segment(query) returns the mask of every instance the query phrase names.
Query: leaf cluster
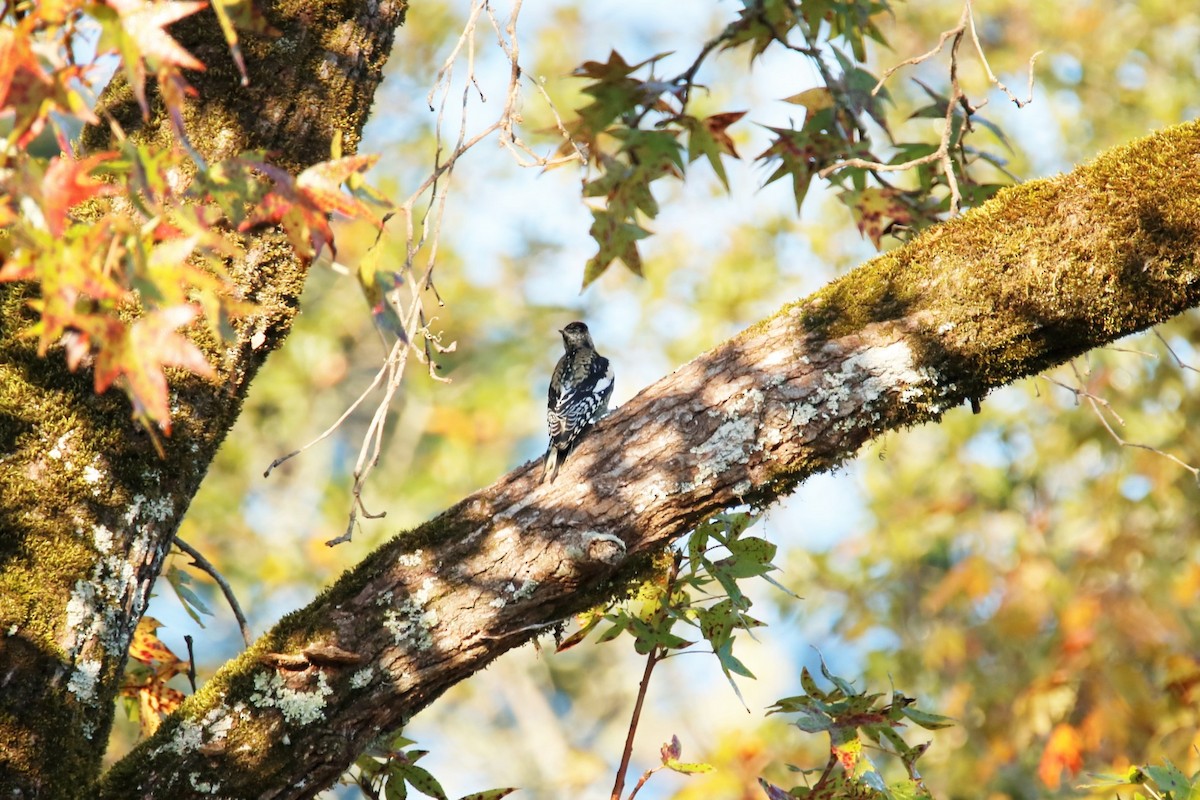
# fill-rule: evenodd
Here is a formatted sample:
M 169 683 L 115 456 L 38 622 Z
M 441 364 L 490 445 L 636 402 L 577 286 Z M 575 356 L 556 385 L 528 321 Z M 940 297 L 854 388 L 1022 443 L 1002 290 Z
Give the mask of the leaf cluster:
M 220 342 L 232 340 L 235 320 L 256 310 L 241 296 L 226 268 L 242 255 L 243 243 L 235 234 L 260 225 L 282 225 L 299 258 L 312 259 L 327 245 L 336 254 L 327 217 L 334 212 L 379 222 L 360 198 L 341 192 L 343 182 L 373 202 L 379 199 L 360 179 L 374 159 L 351 156 L 316 165 L 295 177 L 270 165 L 262 152 L 208 165 L 192 146 L 183 127 L 183 108 L 192 92 L 183 72 L 205 67 L 167 33 L 166 26 L 203 8 L 205 3 L 134 0 L 96 4 L 66 1 L 8 8 L 0 16 L 0 116 L 12 119 L 0 161 L 0 282 L 23 283 L 37 293 L 27 302 L 35 317 L 25 334 L 37 339 L 39 356 L 61 346 L 70 368 L 92 367 L 96 393 L 117 385 L 131 398 L 134 416 L 149 429 L 155 424 L 169 435 L 172 426 L 166 369 L 176 367 L 205 378 L 215 378 Z M 175 138 L 166 146 L 128 139 L 115 120 L 108 119 L 118 145 L 112 151 L 77 155 L 70 136 L 84 124 L 102 124 L 90 108 L 98 59 L 116 55 L 146 117 L 151 112 L 144 88 L 153 74 Z M 216 10 L 231 47 L 237 48 L 235 22 L 265 33 L 263 20 L 249 11 L 249 2 L 223 1 Z M 79 64 L 79 30 L 94 24 L 101 31 L 91 61 Z
M 660 659 L 687 649 L 703 640 L 709 647 L 736 693 L 735 675 L 753 679 L 754 675 L 732 652 L 737 633 L 748 632 L 765 624 L 748 613 L 753 604 L 741 585 L 747 580 L 767 577 L 776 568 L 771 562 L 777 547 L 763 538 L 744 535 L 759 517 L 751 512 L 726 512 L 701 525 L 688 537 L 685 550 L 660 553 L 653 575 L 638 586 L 629 599 L 615 605 L 597 608 L 579 616 L 580 629 L 559 643 L 560 652 L 579 643 L 598 629 L 597 643 L 611 641 L 624 634 L 632 637 L 636 652 Z M 677 628 L 692 629 L 686 636 L 677 632 Z
M 807 733 L 824 733 L 829 737 L 830 755 L 823 769 L 799 769 L 802 773 L 818 775 L 814 783 L 785 790 L 760 778 L 760 784 L 771 800 L 791 798 L 833 798 L 886 800 L 931 797 L 916 767 L 916 762 L 928 749 L 929 744 L 911 745 L 897 731 L 911 722 L 927 730 L 937 730 L 954 724 L 949 718 L 914 708 L 914 700 L 894 690 L 889 698 L 882 694 L 857 691 L 848 681 L 831 673 L 822 660 L 821 673 L 833 686 L 828 690 L 822 689 L 806 667 L 801 674 L 803 693 L 777 701 L 768 713 L 796 714 L 795 726 Z M 904 765 L 905 777 L 889 782 L 866 752 L 870 747 Z
M 343 782 L 351 782 L 372 800 L 407 800 L 411 790 L 436 800 L 448 800 L 448 796 L 435 776 L 417 763 L 428 751 L 410 747 L 416 743 L 400 734 L 394 734 L 368 748 L 356 761 L 353 770 L 343 777 Z M 514 792 L 515 788 L 498 788 L 464 795 L 460 800 L 498 800 Z
M 850 210 L 861 233 L 880 249 L 885 236 L 926 227 L 944 218 L 960 194 L 962 206 L 979 205 L 1002 185 L 976 178 L 980 164 L 1004 170 L 1003 158 L 966 142 L 977 121 L 1008 145 L 996 127 L 979 116 L 978 109 L 961 97 L 948 98 L 920 84 L 931 100 L 911 117 L 950 119 L 944 142 L 896 139 L 887 120 L 891 97 L 879 77 L 866 68 L 868 40 L 887 45 L 876 20 L 891 11 L 889 2 L 869 0 L 743 0 L 735 19 L 701 49 L 688 69 L 669 78 L 656 74 L 668 52 L 631 64 L 614 49 L 606 62 L 587 61 L 572 74 L 588 82 L 581 91 L 591 99 L 565 127 L 570 137 L 561 152 L 579 151 L 595 172 L 584 184 L 583 197 L 593 200 L 591 235 L 599 249 L 586 265 L 584 286 L 595 280 L 617 259 L 636 274 L 643 274 L 639 243 L 651 234 L 646 224 L 660 213 L 654 189 L 665 178 L 683 181 L 688 167 L 703 156 L 727 191 L 729 184 L 723 157 L 741 159 L 728 129 L 751 112 L 739 110 L 706 115 L 696 110 L 697 73 L 711 54 L 734 50 L 748 53 L 751 64 L 768 51 L 807 61 L 814 67 L 822 83 L 784 99 L 806 109 L 802 120 L 783 126 L 765 126 L 771 137 L 768 145 L 754 160 L 772 169 L 764 184 L 789 178 L 798 212 L 815 178 L 826 178 L 840 202 Z M 888 167 L 910 164 L 911 175 L 903 185 L 890 180 Z M 945 147 L 948 157 L 923 159 Z

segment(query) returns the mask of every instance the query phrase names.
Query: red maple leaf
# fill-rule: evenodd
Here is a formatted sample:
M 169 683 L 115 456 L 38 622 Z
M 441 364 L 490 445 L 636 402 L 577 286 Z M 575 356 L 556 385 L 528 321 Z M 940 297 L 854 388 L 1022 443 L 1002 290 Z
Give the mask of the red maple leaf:
M 314 258 L 326 244 L 336 258 L 336 250 L 333 234 L 328 221 L 329 214 L 336 212 L 352 218 L 364 219 L 379 227 L 382 223 L 366 204 L 342 191 L 340 186 L 355 174 L 370 168 L 378 159 L 377 155 L 345 157 L 314 165 L 293 179 L 287 172 L 260 162 L 250 162 L 274 181 L 275 187 L 261 202 L 254 216 L 244 221 L 239 227 L 242 232 L 262 223 L 282 225 L 297 253 L 305 257 Z
M 214 371 L 200 350 L 176 330 L 192 321 L 200 312 L 194 305 L 183 304 L 152 311 L 125 327 L 119 320 L 106 319 L 105 330 L 86 331 L 99 347 L 95 368 L 94 381 L 96 393 L 102 393 L 118 379 L 122 379 L 137 413 L 145 415 L 159 424 L 169 436 L 171 425 L 167 382 L 163 367 L 174 366 L 183 368 L 205 377 L 213 377 Z
M 56 237 L 61 236 L 68 220 L 68 212 L 71 207 L 92 197 L 112 194 L 116 187 L 91 177 L 91 171 L 99 164 L 116 156 L 116 152 L 103 152 L 80 160 L 60 156 L 52 159 L 42 180 L 42 209 L 49 231 Z

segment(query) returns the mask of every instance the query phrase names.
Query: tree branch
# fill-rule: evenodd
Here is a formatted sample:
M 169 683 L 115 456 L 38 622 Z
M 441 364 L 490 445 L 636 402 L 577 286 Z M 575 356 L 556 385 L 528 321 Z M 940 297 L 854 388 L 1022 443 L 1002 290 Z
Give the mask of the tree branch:
M 399 725 L 502 653 L 533 638 L 541 628 L 612 595 L 659 550 L 717 511 L 746 502 L 764 507 L 811 474 L 835 467 L 879 433 L 937 420 L 951 408 L 1200 304 L 1200 126 L 1190 123 L 1124 146 L 1067 175 L 1007 190 L 978 210 L 939 226 L 761 322 L 660 380 L 597 425 L 563 468 L 567 478 L 545 487 L 537 482 L 537 465 L 527 463 L 423 525 L 386 543 L 306 608 L 290 615 L 215 678 L 107 775 L 98 797 L 206 797 L 200 785 L 219 795 L 307 799 L 332 782 L 372 738 Z

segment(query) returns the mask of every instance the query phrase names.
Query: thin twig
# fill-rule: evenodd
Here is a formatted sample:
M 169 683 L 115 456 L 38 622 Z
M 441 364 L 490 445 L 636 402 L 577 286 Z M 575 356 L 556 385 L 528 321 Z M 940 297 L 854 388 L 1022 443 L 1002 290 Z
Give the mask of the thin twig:
M 1183 361 L 1162 335 L 1155 328 L 1154 334 L 1167 350 L 1176 364 L 1181 369 L 1200 373 L 1199 369 Z
M 1027 99 L 1023 101 L 1017 98 L 1008 88 L 993 72 L 987 59 L 977 33 L 971 8 L 971 0 L 966 0 L 967 23 L 973 44 L 990 82 L 1006 94 L 1009 99 L 1015 104 L 1017 108 L 1022 108 L 1032 102 L 1033 96 L 1033 69 L 1036 61 L 1044 51 L 1036 51 L 1030 58 L 1029 63 L 1028 94 Z
M 1110 436 L 1119 446 L 1144 450 L 1171 461 L 1191 474 L 1200 484 L 1200 469 L 1182 460 L 1173 454 L 1150 445 L 1128 441 L 1117 432 L 1110 422 L 1107 415 L 1111 415 L 1118 425 L 1124 426 L 1125 422 L 1106 399 L 1096 395 L 1083 386 L 1083 379 L 1075 363 L 1071 361 L 1071 367 L 1080 383 L 1078 386 L 1072 386 L 1048 376 L 1041 376 L 1048 382 L 1072 393 L 1077 402 L 1086 401 Z
M 185 634 L 184 638 L 188 653 L 189 666 L 187 675 L 193 695 L 197 691 L 194 649 L 193 637 L 189 634 Z
M 460 158 L 477 145 L 498 132 L 501 144 L 511 151 L 519 165 L 548 167 L 574 160 L 587 161 L 572 139 L 543 86 L 534 84 L 553 113 L 558 130 L 575 152 L 565 157 L 539 156 L 514 133 L 519 114 L 521 68 L 517 23 L 523 0 L 514 0 L 507 22 L 502 25 L 492 10 L 489 0 L 473 0 L 461 33 L 439 69 L 425 99 L 431 111 L 437 111 L 434 123 L 435 148 L 433 168 L 413 192 L 385 217 L 385 223 L 399 213 L 404 217 L 405 262 L 397 269 L 396 287 L 384 297 L 396 314 L 405 341 L 396 342 L 373 382 L 333 425 L 306 446 L 273 462 L 267 472 L 333 434 L 381 383 L 384 388 L 361 443 L 353 475 L 352 499 L 345 533 L 327 542 L 330 546 L 350 540 L 360 516 L 374 519 L 384 515 L 368 512 L 362 495 L 367 479 L 378 464 L 382 450 L 385 423 L 403 377 L 409 351 L 428 368 L 430 376 L 442 382 L 435 354 L 453 351 L 455 344 L 441 345 L 437 334 L 429 330 L 433 320 L 426 312 L 427 290 L 443 305 L 433 278 L 439 254 L 438 244 L 453 172 Z M 511 65 L 504 106 L 496 120 L 473 134 L 469 134 L 469 109 L 472 98 L 487 102 L 475 75 L 477 26 L 484 13 L 492 25 L 500 47 Z M 466 55 L 457 136 L 452 146 L 445 145 L 446 114 L 457 91 L 455 68 Z M 417 259 L 427 245 L 428 249 L 418 276 Z
M 246 618 L 236 598 L 230 585 L 215 567 L 197 550 L 176 535 L 173 542 L 177 547 L 192 559 L 193 565 L 197 567 L 213 578 L 221 590 L 233 612 L 239 626 L 243 640 L 247 648 L 252 644 L 252 638 Z
M 620 762 L 610 800 L 620 800 L 621 795 L 632 754 L 633 745 L 650 678 L 659 658 L 658 648 L 654 648 L 647 656 L 646 663 L 639 686 L 638 692 Z
M 630 793 L 628 800 L 633 800 L 641 789 L 653 774 L 661 770 L 664 766 L 660 765 L 655 767 L 648 769 L 643 773 L 638 782 Z
M 619 800 L 631 759 L 634 741 L 649 683 L 654 668 L 668 653 L 667 649 L 657 645 L 651 649 L 647 656 L 647 662 L 641 679 L 621 759 L 618 768 L 610 800 Z M 680 559 L 677 554 L 669 570 L 664 595 L 664 603 L 668 602 L 673 593 L 680 566 Z M 660 607 L 656 614 L 660 619 L 666 614 L 665 607 Z M 639 783 L 630 797 L 632 797 L 649 776 L 647 774 Z
M 262 477 L 267 478 L 274 469 L 296 456 L 306 451 L 315 445 L 327 438 L 340 427 L 351 414 L 363 403 L 366 398 L 380 383 L 388 367 L 386 361 L 369 385 L 351 405 L 347 407 L 343 414 L 321 434 L 302 447 L 274 460 L 265 471 Z

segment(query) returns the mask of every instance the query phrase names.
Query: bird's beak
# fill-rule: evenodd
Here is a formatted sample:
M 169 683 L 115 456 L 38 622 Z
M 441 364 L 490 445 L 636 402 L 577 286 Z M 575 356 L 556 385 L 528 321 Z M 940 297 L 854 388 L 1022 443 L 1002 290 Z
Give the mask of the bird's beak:
M 558 331 L 560 334 L 560 335 L 565 333 L 565 328 L 563 329 L 558 329 Z

